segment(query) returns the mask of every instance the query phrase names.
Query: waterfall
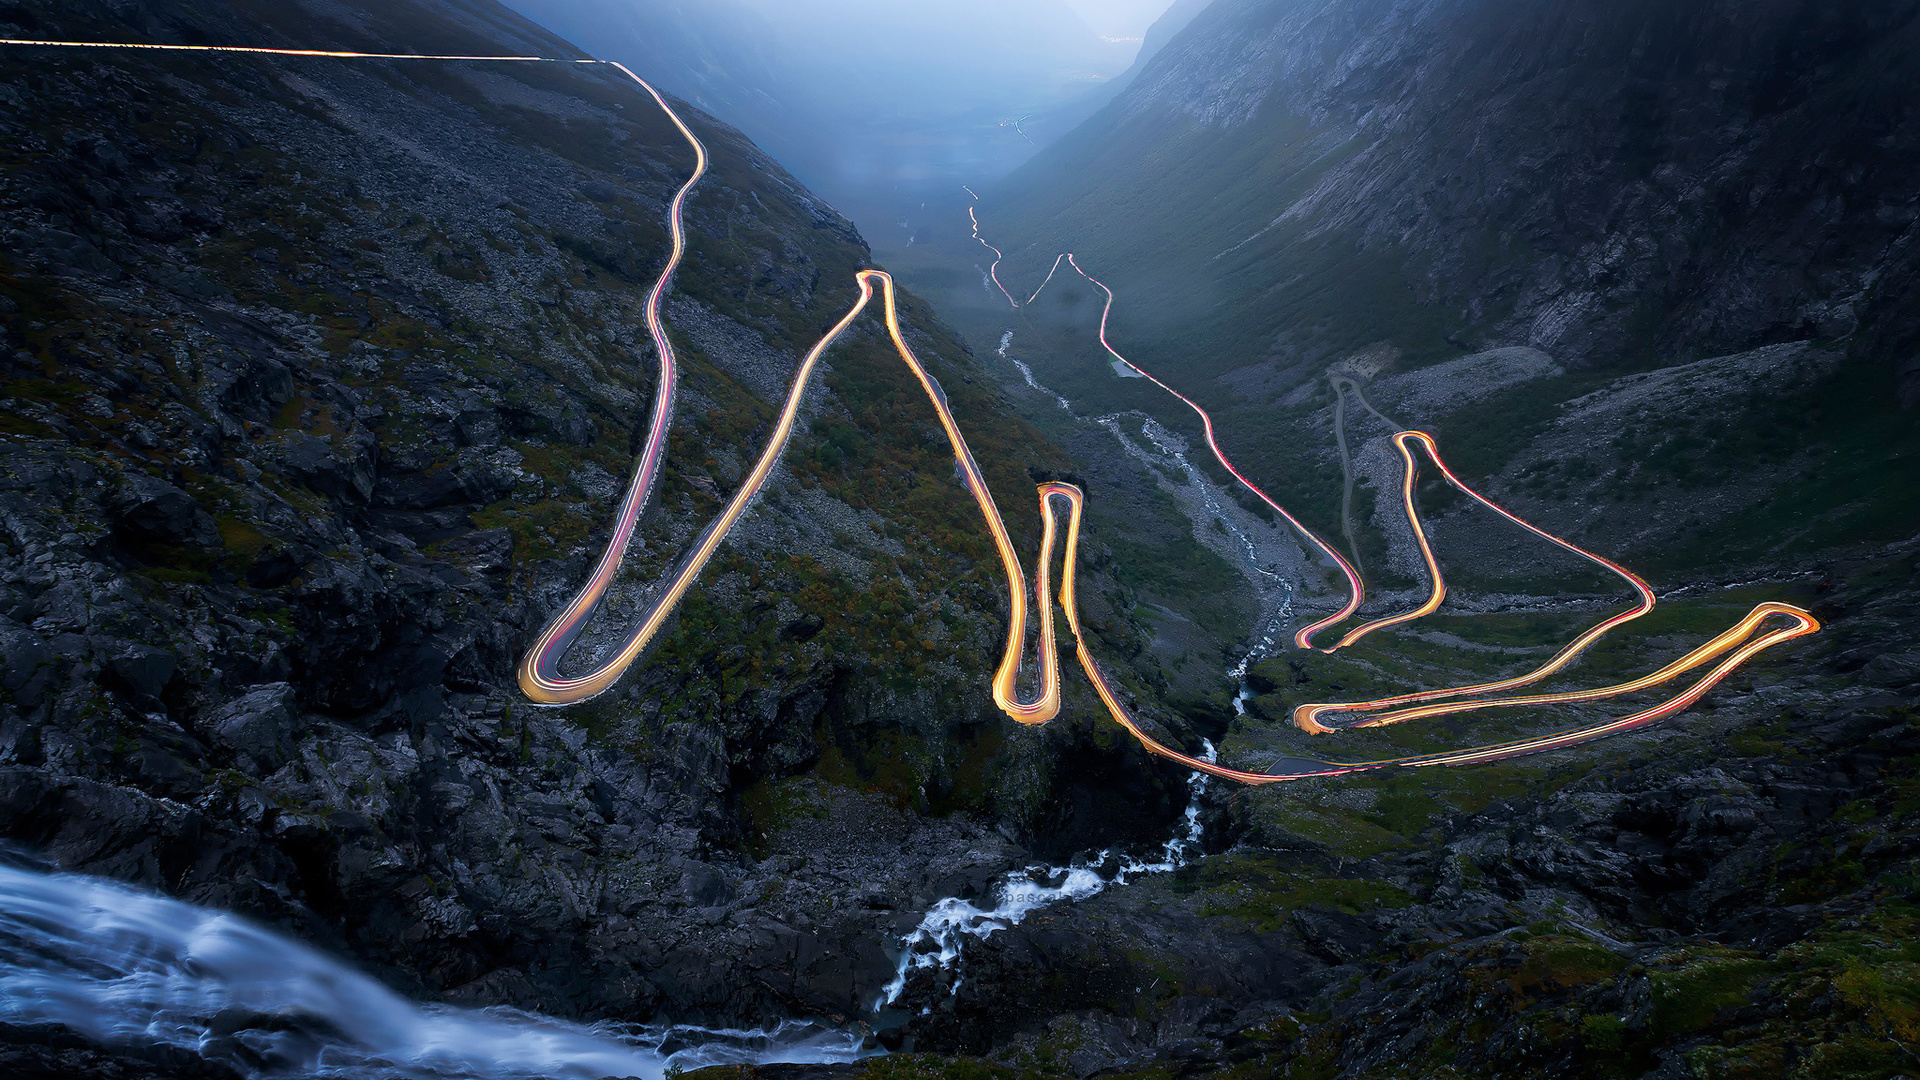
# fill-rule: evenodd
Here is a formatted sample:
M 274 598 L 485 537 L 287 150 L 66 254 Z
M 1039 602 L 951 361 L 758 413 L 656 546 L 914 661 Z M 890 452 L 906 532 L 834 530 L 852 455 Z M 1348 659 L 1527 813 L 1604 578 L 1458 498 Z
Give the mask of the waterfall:
M 597 1080 L 608 1076 L 661 1080 L 669 1070 L 732 1064 L 849 1062 L 863 1057 L 861 1035 L 798 1020 L 760 1031 L 674 1026 L 584 1025 L 505 1008 L 476 1009 L 415 1003 L 313 948 L 237 917 L 95 878 L 43 873 L 0 864 L 0 1022 L 19 1025 L 60 1024 L 104 1045 L 163 1045 L 199 1054 L 249 1077 L 278 1080 Z
M 956 971 L 964 937 L 984 939 L 996 932 L 1020 924 L 1030 913 L 1057 903 L 1083 900 L 1139 875 L 1168 873 L 1187 865 L 1199 851 L 1204 829 L 1200 817 L 1208 776 L 1196 771 L 1188 779 L 1190 795 L 1179 832 L 1163 845 L 1159 860 L 1152 862 L 1103 850 L 1089 862 L 1060 867 L 1032 866 L 1006 874 L 993 891 L 992 908 L 982 908 L 969 901 L 952 897 L 940 899 L 902 940 L 895 978 L 884 988 L 874 1007 L 879 1010 L 897 1002 L 913 972 L 923 970 Z M 1204 742 L 1203 759 L 1215 761 L 1216 750 L 1211 742 Z M 964 977 L 957 974 L 948 985 L 948 993 L 957 993 Z
M 1052 397 L 1058 407 L 1071 413 L 1071 406 L 1067 399 L 1044 386 L 1038 382 L 1031 367 L 1010 352 L 1015 334 L 1012 329 L 1006 329 L 1002 336 L 995 354 L 1011 363 L 1018 369 L 1029 388 Z

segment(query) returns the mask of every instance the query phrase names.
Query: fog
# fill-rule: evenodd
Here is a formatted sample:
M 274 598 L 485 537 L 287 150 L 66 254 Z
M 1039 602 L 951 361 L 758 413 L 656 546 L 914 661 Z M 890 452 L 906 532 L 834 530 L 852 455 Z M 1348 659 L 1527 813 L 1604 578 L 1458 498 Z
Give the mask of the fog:
M 601 57 L 624 61 L 663 88 L 742 130 L 810 186 L 863 224 L 914 192 L 992 182 L 1089 113 L 1134 60 L 1149 24 L 1169 7 L 1170 0 L 505 0 L 517 9 Z
M 1139 42 L 1107 41 L 1064 0 L 804 0 L 733 0 L 759 18 L 796 73 L 807 75 L 811 88 L 865 97 L 864 108 L 892 115 L 950 116 L 973 112 L 983 106 L 1041 108 L 1062 95 L 1113 78 L 1130 64 Z
M 1087 23 L 1096 33 L 1106 37 L 1122 39 L 1139 38 L 1169 6 L 1168 0 L 1066 0 L 1067 5 Z

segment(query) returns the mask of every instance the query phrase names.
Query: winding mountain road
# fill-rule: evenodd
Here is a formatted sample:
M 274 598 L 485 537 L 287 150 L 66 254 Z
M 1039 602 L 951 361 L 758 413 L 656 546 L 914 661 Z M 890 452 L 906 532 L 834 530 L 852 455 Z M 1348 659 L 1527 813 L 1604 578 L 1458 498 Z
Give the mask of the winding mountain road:
M 1733 627 L 1682 658 L 1643 678 L 1604 688 L 1517 697 L 1487 697 L 1534 685 L 1565 669 L 1606 634 L 1652 611 L 1656 602 L 1651 587 L 1633 571 L 1544 530 L 1496 504 L 1460 480 L 1445 464 L 1432 434 L 1402 430 L 1392 438 L 1404 461 L 1402 503 L 1432 584 L 1428 598 L 1413 610 L 1371 620 L 1348 631 L 1337 643 L 1318 651 L 1329 653 L 1351 646 L 1374 632 L 1429 616 L 1445 601 L 1446 583 L 1413 498 L 1420 470 L 1413 449 L 1418 447 L 1450 484 L 1481 505 L 1536 536 L 1620 576 L 1636 594 L 1637 605 L 1586 630 L 1534 671 L 1507 679 L 1352 703 L 1308 703 L 1295 708 L 1294 723 L 1309 734 L 1385 726 L 1410 720 L 1504 707 L 1559 705 L 1602 700 L 1658 687 L 1724 657 L 1693 685 L 1657 705 L 1603 723 L 1539 737 L 1450 752 L 1370 762 L 1333 763 L 1283 759 L 1283 771 L 1257 774 L 1228 770 L 1166 751 L 1145 735 L 1110 695 L 1088 656 L 1081 657 L 1113 715 L 1151 750 L 1220 776 L 1251 784 L 1383 767 L 1475 764 L 1570 747 L 1638 729 L 1682 712 L 1759 652 L 1820 630 L 1819 621 L 1799 607 L 1771 602 L 1758 605 Z M 1363 602 L 1364 586 L 1355 566 L 1243 475 L 1219 447 L 1212 418 L 1202 407 L 1120 353 L 1107 337 L 1114 296 L 1111 289 L 1080 267 L 1073 253 L 1058 254 L 1040 288 L 1028 299 L 1030 305 L 1050 283 L 1063 261 L 1106 296 L 1098 332 L 1101 345 L 1115 360 L 1143 376 L 1192 409 L 1201 419 L 1207 444 L 1222 467 L 1340 567 L 1349 584 L 1349 602 L 1337 613 L 1301 629 L 1294 638 L 1300 649 L 1312 649 L 1315 634 L 1350 617 Z M 1399 426 L 1368 402 L 1357 382 L 1335 375 L 1336 422 L 1343 466 L 1350 488 L 1351 474 L 1344 429 L 1344 394 L 1350 390 L 1363 407 L 1391 428 Z M 1771 619 L 1787 624 L 1754 636 Z M 1345 723 L 1328 720 L 1353 713 L 1364 718 Z M 1380 712 L 1404 704 L 1418 707 Z
M 879 269 L 858 271 L 859 297 L 843 317 L 816 342 L 799 365 L 779 419 L 757 461 L 720 515 L 703 530 L 609 659 L 577 677 L 561 675 L 560 664 L 617 576 L 638 520 L 659 478 L 677 385 L 678 363 L 660 316 L 663 298 L 685 253 L 684 207 L 709 164 L 705 146 L 657 90 L 618 62 L 521 56 L 428 55 L 215 46 L 0 39 L 0 45 L 27 48 L 150 50 L 394 61 L 604 64 L 616 69 L 640 87 L 675 125 L 695 157 L 691 174 L 670 202 L 671 257 L 649 292 L 643 315 L 657 352 L 660 374 L 647 435 L 615 517 L 615 528 L 584 586 L 541 632 L 519 666 L 520 689 L 536 704 L 558 706 L 582 702 L 608 689 L 640 658 L 717 549 L 767 482 L 790 439 L 806 389 L 824 352 L 857 320 L 879 290 L 888 337 L 930 401 L 1002 560 L 1010 606 L 1008 637 L 992 681 L 993 700 L 1009 717 L 1023 724 L 1043 724 L 1058 714 L 1062 698 L 1049 595 L 1050 569 L 1057 545 L 1063 566 L 1058 593 L 1083 670 L 1111 716 L 1151 753 L 1212 775 L 1253 785 L 1387 768 L 1477 764 L 1574 746 L 1645 726 L 1683 711 L 1754 655 L 1820 628 L 1813 616 L 1784 604 L 1762 604 L 1732 629 L 1661 671 L 1627 684 L 1596 690 L 1491 700 L 1483 696 L 1531 685 L 1562 669 L 1603 634 L 1652 610 L 1653 593 L 1636 574 L 1521 520 L 1466 486 L 1447 469 L 1430 434 L 1411 431 L 1394 436 L 1407 466 L 1402 498 L 1434 584 L 1429 600 L 1413 611 L 1362 624 L 1325 652 L 1345 647 L 1374 631 L 1421 617 L 1439 606 L 1446 588 L 1413 501 L 1418 465 L 1411 449 L 1417 445 L 1456 488 L 1530 532 L 1623 576 L 1640 597 L 1639 605 L 1588 630 L 1534 673 L 1496 682 L 1356 703 L 1301 706 L 1294 719 L 1305 731 L 1322 732 L 1495 707 L 1592 701 L 1659 685 L 1718 660 L 1696 683 L 1663 703 L 1615 720 L 1546 736 L 1434 754 L 1357 762 L 1285 759 L 1263 774 L 1232 769 L 1162 744 L 1133 715 L 1090 651 L 1077 616 L 1075 569 L 1084 498 L 1072 484 L 1049 483 L 1038 486 L 1044 529 L 1033 591 L 1039 655 L 1038 693 L 1026 701 L 1017 692 L 1029 611 L 1026 577 L 989 489 L 939 386 L 905 341 L 898 319 L 894 280 Z M 1200 417 L 1209 448 L 1221 465 L 1342 570 L 1350 589 L 1343 609 L 1298 631 L 1295 644 L 1310 649 L 1315 634 L 1354 615 L 1365 596 L 1361 578 L 1349 561 L 1236 469 L 1216 441 L 1212 418 L 1197 403 L 1121 355 L 1107 339 L 1114 294 L 1066 253 L 1055 260 L 1048 282 L 1063 260 L 1105 294 L 1099 341 L 1113 357 L 1190 407 Z M 1328 724 L 1322 716 L 1380 713 L 1345 726 Z M 1773 618 L 1786 618 L 1788 625 L 1753 636 Z M 1020 305 L 997 279 L 998 260 L 989 274 L 1015 308 Z M 1462 696 L 1476 700 L 1421 705 Z

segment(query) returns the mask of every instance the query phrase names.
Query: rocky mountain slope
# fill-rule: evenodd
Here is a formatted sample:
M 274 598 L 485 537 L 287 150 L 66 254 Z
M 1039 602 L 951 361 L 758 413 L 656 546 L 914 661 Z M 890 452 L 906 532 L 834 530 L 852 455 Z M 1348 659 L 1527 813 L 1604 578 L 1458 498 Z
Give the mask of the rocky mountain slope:
M 874 325 L 837 351 L 779 481 L 713 566 L 653 659 L 589 707 L 531 709 L 512 684 L 519 651 L 586 574 L 630 465 L 655 378 L 641 302 L 668 250 L 663 211 L 693 157 L 650 100 L 603 68 L 8 50 L 0 59 L 0 651 L 0 838 L 68 870 L 118 877 L 294 930 L 417 995 L 599 1018 L 734 1021 L 855 1015 L 893 970 L 885 949 L 910 911 L 1041 851 L 1162 838 L 1187 799 L 1184 778 L 1093 726 L 1091 707 L 1046 732 L 1009 732 L 983 686 L 1004 621 L 995 560 L 923 401 Z M 851 301 L 868 251 L 853 229 L 735 131 L 687 109 L 714 165 L 689 207 L 690 250 L 667 311 L 685 367 L 667 473 L 592 651 L 719 506 L 769 423 L 799 354 Z M 485 0 L 419 1 L 377 8 L 321 3 L 0 3 L 4 36 L 568 56 L 574 48 Z M 911 297 L 904 316 L 962 420 L 1024 548 L 1038 537 L 1031 473 L 1071 468 L 1065 455 L 1015 419 L 959 341 Z M 1091 566 L 1096 624 L 1122 655 L 1141 651 L 1123 586 Z
M 585 572 L 652 384 L 637 304 L 664 248 L 659 209 L 686 166 L 684 145 L 626 88 L 578 71 L 0 53 L 0 321 L 7 360 L 0 564 L 0 827 L 40 857 L 252 915 L 350 956 L 412 994 L 602 1018 L 860 1020 L 894 966 L 885 950 L 940 896 L 973 896 L 1026 859 L 1166 836 L 1188 792 L 1182 775 L 1133 751 L 1070 679 L 1069 715 L 1041 733 L 1009 730 L 980 691 L 1001 619 L 986 549 L 927 416 L 872 333 L 840 354 L 779 483 L 648 664 L 584 710 L 528 710 L 508 684 L 517 651 Z M 1647 573 L 1663 605 L 1586 657 L 1556 688 L 1611 683 L 1666 664 L 1768 599 L 1812 608 L 1823 632 L 1762 657 L 1677 721 L 1595 747 L 1478 769 L 1392 771 L 1250 791 L 1210 787 L 1201 816 L 1211 856 L 965 942 L 955 969 L 914 973 L 876 1043 L 898 1053 L 850 1067 L 715 1070 L 714 1078 L 1614 1077 L 1892 1080 L 1920 1053 L 1920 801 L 1920 544 L 1914 506 L 1916 328 L 1908 5 L 1524 4 L 1517 0 L 1216 0 L 1102 116 L 981 207 L 1023 298 L 1061 247 L 1117 288 L 1121 347 L 1210 406 L 1241 465 L 1331 537 L 1351 534 L 1382 614 L 1423 593 L 1387 430 L 1430 428 L 1463 476 L 1520 513 Z M 1454 589 L 1435 619 L 1334 655 L 1277 652 L 1251 668 L 1243 716 L 1228 708 L 1218 646 L 1253 623 L 1241 538 L 1292 576 L 1298 616 L 1339 600 L 1275 527 L 1166 453 L 1125 453 L 1194 430 L 1144 379 L 1120 379 L 1091 337 L 1100 297 L 1071 276 L 1019 312 L 959 310 L 977 360 L 916 301 L 907 314 L 1026 544 L 1031 481 L 1070 470 L 1093 488 L 1084 618 L 1150 718 L 1186 747 L 1209 735 L 1228 764 L 1416 752 L 1604 718 L 1623 704 L 1311 740 L 1286 723 L 1294 704 L 1519 672 L 1621 601 L 1612 587 L 1432 482 L 1417 489 Z M 669 317 L 689 367 L 667 482 L 619 596 L 629 603 L 727 494 L 796 354 L 850 297 L 859 237 L 735 133 L 692 113 L 715 158 Z M 568 48 L 479 0 L 421 0 L 376 12 L 311 4 L 0 6 L 14 33 L 544 52 Z M 28 1075 L 221 1076 L 219 1066 L 110 1052 L 41 1030 L 7 1032 L 0 1065 Z
M 1913 256 L 1912 114 L 1898 88 L 1910 80 L 1915 8 L 1897 0 L 1838 9 L 1788 0 L 1757 4 L 1535 4 L 1519 0 L 1229 0 L 1211 5 L 1113 107 L 1005 185 L 1002 219 L 1042 260 L 1070 239 L 1129 285 L 1165 290 L 1129 320 L 1163 338 L 1177 327 L 1231 345 L 1239 362 L 1293 363 L 1405 330 L 1404 348 L 1438 349 L 1448 340 L 1529 344 L 1589 364 L 1631 362 L 1658 348 L 1722 352 L 1810 334 L 1844 336 L 1892 296 L 1875 286 Z M 1374 287 L 1344 304 L 1319 277 L 1295 278 L 1314 261 L 1350 253 L 1347 288 Z M 1218 325 L 1254 296 L 1263 315 L 1230 337 Z
M 1349 543 L 1374 588 L 1367 616 L 1407 610 L 1428 585 L 1400 507 L 1401 462 L 1385 436 L 1406 426 L 1431 430 L 1460 476 L 1525 518 L 1646 574 L 1663 599 L 1654 617 L 1589 654 L 1555 688 L 1602 686 L 1656 669 L 1770 599 L 1811 607 L 1826 624 L 1818 637 L 1768 656 L 1667 726 L 1595 748 L 1485 770 L 1376 776 L 1231 794 L 1215 824 L 1230 848 L 1195 867 L 1007 931 L 973 954 L 958 996 L 924 990 L 915 1046 L 984 1055 L 980 1076 L 1239 1077 L 1872 1077 L 1910 1076 L 1913 1058 L 1912 713 L 1920 655 L 1913 222 L 1913 5 L 1216 1 L 1104 112 L 980 200 L 977 210 L 1019 309 L 996 290 L 969 235 L 944 252 L 955 272 L 919 279 L 980 347 L 1012 330 L 1035 377 L 1085 415 L 1144 413 L 1199 445 L 1191 414 L 1143 380 L 1119 378 L 1093 334 L 1103 296 L 1066 272 L 1026 302 L 1064 249 L 1118 293 L 1112 337 L 1122 351 L 1207 406 L 1237 464 L 1320 531 Z M 1287 652 L 1254 667 L 1249 708 L 1219 739 L 1222 760 L 1252 768 L 1299 753 L 1353 760 L 1482 743 L 1621 715 L 1628 703 L 1318 740 L 1291 728 L 1292 707 L 1519 673 L 1620 602 L 1618 589 L 1437 482 L 1429 468 L 1415 491 L 1453 590 L 1438 616 L 1332 656 Z M 1297 596 L 1307 611 L 1332 608 L 1312 573 Z
M 1006 182 L 981 207 L 994 242 L 1010 253 L 1002 276 L 1036 281 L 1058 250 L 1073 249 L 1119 293 L 1115 336 L 1154 370 L 1176 373 L 1239 436 L 1238 453 L 1272 479 L 1323 474 L 1287 447 L 1306 418 L 1290 395 L 1353 355 L 1386 355 L 1384 370 L 1409 370 L 1495 347 L 1539 348 L 1573 375 L 1497 406 L 1527 431 L 1548 409 L 1595 385 L 1586 374 L 1634 372 L 1794 341 L 1834 342 L 1851 361 L 1803 398 L 1802 420 L 1826 415 L 1828 428 L 1804 439 L 1834 451 L 1816 472 L 1843 482 L 1781 476 L 1791 502 L 1822 515 L 1863 497 L 1884 464 L 1910 491 L 1912 454 L 1867 452 L 1868 463 L 1847 464 L 1849 429 L 1872 430 L 1860 446 L 1908 445 L 1915 247 L 1914 114 L 1902 89 L 1913 77 L 1916 7 L 1899 1 L 1836 8 L 1811 4 L 1537 4 L 1515 0 L 1225 0 L 1206 9 L 1110 108 Z M 1145 391 L 1108 382 L 1094 392 L 1109 406 L 1146 403 Z M 1728 431 L 1767 423 L 1765 416 L 1726 416 Z M 1505 463 L 1501 450 L 1475 463 L 1485 474 Z M 1739 454 L 1714 435 L 1699 452 Z M 1648 449 L 1672 437 L 1648 430 Z M 1476 423 L 1463 438 L 1491 437 Z

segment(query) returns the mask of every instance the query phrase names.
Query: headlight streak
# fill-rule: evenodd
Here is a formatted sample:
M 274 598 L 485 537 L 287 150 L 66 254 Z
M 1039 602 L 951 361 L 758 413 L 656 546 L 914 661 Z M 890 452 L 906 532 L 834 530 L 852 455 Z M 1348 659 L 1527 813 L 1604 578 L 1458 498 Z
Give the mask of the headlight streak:
M 1111 716 L 1151 753 L 1208 774 L 1252 785 L 1381 769 L 1475 764 L 1561 749 L 1641 728 L 1684 711 L 1755 654 L 1820 629 L 1813 615 L 1787 604 L 1764 603 L 1726 632 L 1652 675 L 1603 689 L 1435 704 L 1417 703 L 1490 694 L 1534 684 L 1563 669 L 1605 633 L 1652 610 L 1654 596 L 1644 581 L 1630 571 L 1534 526 L 1480 495 L 1447 469 L 1430 434 L 1408 430 L 1393 437 L 1406 466 L 1402 500 L 1434 584 L 1429 599 L 1413 611 L 1364 623 L 1323 652 L 1343 648 L 1376 631 L 1422 617 L 1439 607 L 1447 589 L 1413 500 L 1418 468 L 1411 446 L 1417 444 L 1450 483 L 1473 499 L 1530 532 L 1622 576 L 1641 598 L 1636 608 L 1599 623 L 1528 675 L 1466 687 L 1428 691 L 1360 703 L 1302 705 L 1295 715 L 1296 724 L 1312 734 L 1492 708 L 1592 701 L 1648 689 L 1719 660 L 1692 686 L 1658 705 L 1603 723 L 1543 736 L 1461 750 L 1360 762 L 1283 758 L 1280 771 L 1246 772 L 1182 753 L 1156 741 L 1130 711 L 1089 650 L 1077 616 L 1075 565 L 1084 497 L 1077 487 L 1057 482 L 1038 486 L 1043 531 L 1034 591 L 1040 668 L 1036 698 L 1022 702 L 1018 693 L 1027 618 L 1026 579 L 993 497 L 938 384 L 903 340 L 892 277 L 879 270 L 858 271 L 859 297 L 846 314 L 813 346 L 797 370 L 779 421 L 749 476 L 666 580 L 622 645 L 598 668 L 577 677 L 560 676 L 557 666 L 617 576 L 640 514 L 658 481 L 677 383 L 677 361 L 659 315 L 663 300 L 687 247 L 683 219 L 686 200 L 709 166 L 706 148 L 656 89 L 625 66 L 611 61 L 499 55 L 413 54 L 227 46 L 0 39 L 0 45 L 402 61 L 568 63 L 612 66 L 646 92 L 686 139 L 695 156 L 694 169 L 668 207 L 673 251 L 648 294 L 644 315 L 661 367 L 648 434 L 616 516 L 614 531 L 586 584 L 535 640 L 517 671 L 524 695 L 538 704 L 556 706 L 581 702 L 607 690 L 645 651 L 722 542 L 766 483 L 788 444 L 809 381 L 822 355 L 865 309 L 878 285 L 889 337 L 934 407 L 1002 561 L 1009 594 L 1009 635 L 991 686 L 995 704 L 1020 724 L 1042 725 L 1059 713 L 1061 694 L 1048 588 L 1062 505 L 1067 510 L 1059 595 L 1082 667 Z M 1212 419 L 1202 407 L 1117 352 L 1106 335 L 1115 295 L 1067 253 L 1057 258 L 1032 303 L 1064 261 L 1107 296 L 1098 333 L 1102 345 L 1115 359 L 1189 406 L 1201 419 L 1209 449 L 1224 468 L 1339 567 L 1349 584 L 1349 600 L 1341 610 L 1297 632 L 1296 645 L 1311 650 L 1316 633 L 1351 616 L 1364 600 L 1364 584 L 1349 561 L 1238 471 L 1217 444 Z M 1414 705 L 1344 725 L 1329 725 L 1320 718 L 1337 713 L 1373 713 L 1401 705 Z M 990 276 L 1015 309 L 1021 306 L 998 280 L 997 258 Z M 1752 636 L 1772 618 L 1785 618 L 1790 625 Z M 977 215 L 968 207 L 977 240 L 1000 256 L 979 234 Z
M 1664 702 L 1625 717 L 1566 732 L 1464 750 L 1355 763 L 1312 762 L 1294 758 L 1287 772 L 1253 773 L 1230 769 L 1179 753 L 1156 742 L 1131 718 L 1087 651 L 1074 623 L 1081 661 L 1111 715 L 1153 753 L 1223 778 L 1254 784 L 1383 768 L 1476 764 L 1566 748 L 1640 728 L 1683 712 L 1750 658 L 1771 647 L 1817 632 L 1821 625 L 1810 613 L 1787 604 L 1763 603 L 1723 634 L 1653 674 L 1612 687 L 1510 698 L 1482 697 L 1536 684 L 1561 671 L 1607 633 L 1652 611 L 1656 597 L 1646 582 L 1627 568 L 1579 547 L 1518 517 L 1466 485 L 1447 467 L 1431 434 L 1404 430 L 1392 438 L 1404 461 L 1402 501 L 1432 583 L 1429 598 L 1411 611 L 1366 622 L 1320 652 L 1333 653 L 1377 631 L 1430 615 L 1445 600 L 1446 583 L 1414 501 L 1419 469 L 1411 447 L 1417 445 L 1455 488 L 1512 523 L 1623 578 L 1636 593 L 1639 603 L 1585 631 L 1538 668 L 1524 675 L 1470 686 L 1427 691 L 1356 703 L 1310 703 L 1295 708 L 1294 723 L 1309 734 L 1386 726 L 1410 720 L 1504 707 L 1557 705 L 1601 700 L 1658 687 L 1723 656 L 1727 657 L 1691 687 Z M 1107 338 L 1113 291 L 1082 269 L 1071 252 L 1057 256 L 1045 279 L 1027 302 L 1031 305 L 1051 281 L 1063 260 L 1106 296 L 1098 332 L 1101 346 L 1112 356 L 1191 408 L 1201 419 L 1209 448 L 1223 467 L 1340 567 L 1349 584 L 1349 601 L 1341 611 L 1301 629 L 1294 637 L 1299 648 L 1312 650 L 1314 635 L 1354 614 L 1364 598 L 1364 585 L 1351 563 L 1239 472 L 1218 446 L 1211 417 L 1200 406 L 1118 352 Z M 1394 706 L 1469 697 L 1477 700 L 1420 705 L 1343 724 L 1328 724 L 1330 715 L 1376 713 Z M 1754 638 L 1755 631 L 1775 617 L 1790 623 Z M 1349 380 L 1348 386 L 1369 410 L 1380 415 Z
M 980 227 L 974 207 L 969 205 L 968 212 L 973 231 L 973 238 L 993 253 L 995 257 L 994 262 L 989 266 L 988 274 L 994 284 L 1009 302 L 1011 308 L 1017 309 L 1021 306 L 997 276 L 997 269 L 1004 257 L 1000 249 L 989 243 L 980 235 Z M 978 197 L 969 186 L 962 186 L 977 204 Z
M 547 626 L 520 664 L 517 678 L 526 697 L 539 704 L 558 705 L 586 700 L 608 689 L 644 650 L 725 532 L 709 527 L 676 576 L 669 580 L 660 598 L 606 663 L 582 676 L 566 677 L 558 674 L 559 661 L 577 637 L 617 575 L 638 520 L 658 482 L 677 389 L 678 363 L 660 317 L 661 304 L 686 250 L 684 208 L 687 197 L 707 171 L 709 162 L 705 147 L 656 89 L 621 63 L 588 58 L 568 60 L 535 56 L 387 53 L 232 46 L 0 39 L 0 45 L 402 61 L 564 63 L 611 66 L 640 87 L 657 105 L 687 141 L 695 156 L 694 169 L 671 201 L 668 213 L 672 246 L 668 261 L 649 292 L 643 314 L 659 360 L 659 374 L 647 437 L 616 515 L 613 533 L 585 587 Z
M 1196 403 L 1119 353 L 1108 339 L 1108 325 L 1115 298 L 1111 290 L 1080 267 L 1073 253 L 1065 253 L 1055 259 L 1055 271 L 1062 258 L 1078 273 L 1106 296 L 1099 327 L 1099 339 L 1102 346 L 1115 359 L 1187 405 L 1201 420 L 1206 442 L 1214 457 L 1235 479 L 1277 513 L 1305 539 L 1339 567 L 1347 581 L 1349 600 L 1340 610 L 1299 630 L 1295 636 L 1295 644 L 1302 649 L 1313 648 L 1312 639 L 1320 630 L 1343 621 L 1357 611 L 1364 600 L 1364 586 L 1358 573 L 1340 552 L 1303 524 L 1238 470 L 1226 456 L 1217 441 L 1211 416 Z
M 878 282 L 884 294 L 885 320 L 893 343 L 927 393 L 954 448 L 963 478 L 987 521 L 1007 574 L 1011 611 L 1008 641 L 992 684 L 995 703 L 1012 718 L 1024 724 L 1043 724 L 1059 713 L 1060 691 L 1051 606 L 1042 602 L 1035 613 L 1040 644 L 1038 696 L 1032 701 L 1020 701 L 1018 686 L 1027 620 L 1025 579 L 1018 558 L 983 475 L 966 444 L 937 383 L 906 345 L 899 324 L 891 276 L 874 269 L 857 273 L 860 296 L 848 313 L 815 344 L 797 371 L 779 422 L 754 468 L 719 517 L 704 529 L 614 654 L 593 670 L 577 677 L 561 676 L 557 667 L 616 578 L 638 520 L 660 476 L 677 384 L 677 359 L 660 317 L 663 298 L 685 253 L 684 207 L 687 197 L 708 169 L 706 147 L 653 86 L 620 63 L 588 59 L 565 61 L 542 57 L 407 54 L 221 46 L 0 39 L 2 45 L 364 59 L 604 64 L 618 70 L 648 94 L 689 144 L 696 160 L 691 174 L 676 192 L 668 211 L 673 250 L 648 294 L 644 316 L 659 359 L 660 374 L 648 434 L 616 516 L 614 530 L 586 584 L 536 639 L 517 669 L 521 691 L 536 704 L 558 706 L 583 702 L 607 690 L 645 651 L 725 537 L 766 482 L 786 447 L 809 379 L 822 354 L 864 310 Z M 1054 532 L 1052 498 L 1043 492 L 1043 514 L 1049 524 L 1036 574 L 1036 595 L 1047 595 Z

